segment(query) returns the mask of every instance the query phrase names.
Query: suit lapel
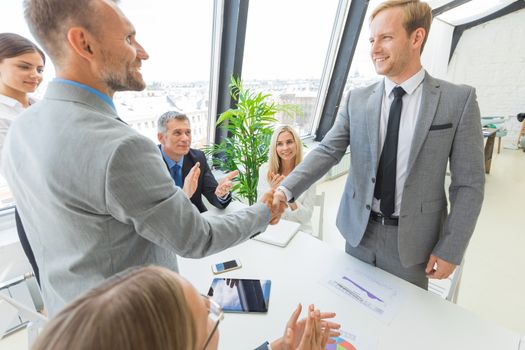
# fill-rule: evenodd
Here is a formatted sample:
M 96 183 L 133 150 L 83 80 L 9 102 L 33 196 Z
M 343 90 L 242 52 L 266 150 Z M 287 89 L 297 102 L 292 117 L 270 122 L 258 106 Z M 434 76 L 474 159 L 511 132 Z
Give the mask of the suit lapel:
M 184 156 L 183 166 L 182 169 L 182 173 L 183 179 L 185 179 L 191 169 L 195 164 L 195 161 L 191 153 L 191 149 L 189 153 Z
M 382 99 L 384 88 L 384 80 L 376 85 L 369 98 L 368 98 L 366 110 L 366 123 L 367 127 L 370 150 L 372 164 L 374 165 L 374 169 L 376 170 L 378 162 L 379 146 L 379 132 L 380 120 L 382 104 Z
M 408 163 L 407 171 L 410 173 L 412 167 L 420 151 L 423 144 L 427 137 L 430 127 L 435 116 L 440 96 L 440 84 L 427 73 L 423 82 L 422 81 L 423 87 L 421 104 L 412 142 Z

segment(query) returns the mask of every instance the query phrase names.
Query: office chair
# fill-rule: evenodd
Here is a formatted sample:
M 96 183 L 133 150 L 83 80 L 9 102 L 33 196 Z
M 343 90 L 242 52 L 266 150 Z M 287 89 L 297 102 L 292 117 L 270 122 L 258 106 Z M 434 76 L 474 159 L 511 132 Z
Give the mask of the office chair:
M 428 290 L 432 292 L 453 303 L 457 303 L 457 298 L 464 265 L 464 258 L 460 265 L 456 267 L 456 269 L 447 279 L 441 280 L 429 279 L 429 285 Z
M 13 327 L 6 330 L 5 335 L 10 334 L 26 326 L 28 333 L 28 342 L 29 348 L 38 335 L 38 332 L 43 326 L 48 319 L 40 313 L 44 310 L 44 304 L 40 292 L 39 286 L 33 273 L 31 272 L 4 282 L 0 282 L 0 302 L 6 303 L 17 311 L 19 322 Z M 12 294 L 12 290 L 25 284 L 26 286 L 34 306 L 34 310 L 13 299 Z M 4 334 L 0 334 L 0 336 L 4 336 Z
M 318 206 L 319 208 L 319 217 L 317 234 L 316 238 L 317 238 L 322 241 L 323 239 L 323 226 L 324 210 L 325 192 L 320 193 L 322 194 L 316 194 L 314 200 L 314 206 Z

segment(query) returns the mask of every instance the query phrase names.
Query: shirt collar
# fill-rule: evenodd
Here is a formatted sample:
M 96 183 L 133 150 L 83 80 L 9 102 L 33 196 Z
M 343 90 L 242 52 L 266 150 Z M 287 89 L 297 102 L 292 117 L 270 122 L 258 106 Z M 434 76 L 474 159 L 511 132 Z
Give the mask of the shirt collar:
M 173 161 L 165 152 L 162 145 L 161 145 L 160 149 L 163 157 L 165 161 L 170 169 L 176 164 L 180 166 L 182 170 L 184 156 L 177 162 Z
M 397 86 L 401 86 L 405 91 L 409 95 L 411 95 L 423 81 L 425 76 L 425 71 L 423 67 L 418 72 L 408 79 L 399 85 L 392 81 L 386 77 L 384 78 L 385 84 L 384 83 L 385 89 L 385 96 L 390 96 L 393 89 Z
M 112 99 L 112 98 L 105 94 L 91 87 L 81 83 L 75 81 L 59 78 L 54 78 L 53 82 L 56 82 L 70 85 L 78 87 L 87 91 L 97 96 L 105 103 L 110 106 L 112 110 L 116 112 L 116 108 Z

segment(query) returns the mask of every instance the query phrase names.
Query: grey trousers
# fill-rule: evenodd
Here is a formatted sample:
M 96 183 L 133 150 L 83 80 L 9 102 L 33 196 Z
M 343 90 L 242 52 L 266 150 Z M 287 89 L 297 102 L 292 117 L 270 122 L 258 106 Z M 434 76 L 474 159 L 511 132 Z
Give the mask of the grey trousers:
M 378 267 L 409 282 L 428 291 L 428 279 L 426 276 L 425 270 L 427 263 L 420 264 L 408 267 L 404 267 L 401 263 L 398 248 L 398 227 L 394 226 L 382 225 L 375 222 L 369 222 L 362 240 L 357 247 L 353 247 L 346 242 L 346 252 L 351 255 L 362 261 Z

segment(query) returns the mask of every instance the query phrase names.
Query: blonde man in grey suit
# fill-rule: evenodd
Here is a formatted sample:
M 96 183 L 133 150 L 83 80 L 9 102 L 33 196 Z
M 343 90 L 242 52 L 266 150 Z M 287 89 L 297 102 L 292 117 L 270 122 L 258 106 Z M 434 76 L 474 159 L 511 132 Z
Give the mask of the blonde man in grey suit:
M 271 212 L 265 204 L 259 203 L 242 211 L 221 217 L 202 217 L 183 192 L 175 186 L 155 144 L 129 127 L 118 118 L 112 98 L 116 91 L 144 89 L 145 85 L 140 70 L 142 61 L 148 59 L 148 55 L 135 39 L 135 28 L 112 0 L 25 0 L 25 14 L 31 31 L 52 59 L 57 70 L 57 78 L 51 82 L 42 101 L 22 114 L 12 125 L 4 150 L 3 170 L 13 192 L 40 270 L 42 291 L 47 309 L 51 317 L 68 302 L 108 277 L 132 266 L 154 264 L 177 270 L 177 254 L 196 258 L 214 253 L 239 243 L 264 230 L 271 220 L 277 220 L 282 210 Z
M 381 268 L 423 288 L 428 289 L 428 278 L 447 278 L 461 261 L 475 226 L 482 204 L 484 189 L 483 145 L 479 113 L 474 88 L 455 85 L 431 77 L 421 66 L 420 56 L 431 24 L 431 9 L 427 4 L 416 0 L 390 0 L 379 5 L 371 15 L 370 29 L 371 57 L 377 73 L 385 76 L 384 80 L 370 86 L 352 91 L 347 96 L 334 125 L 321 143 L 284 181 L 274 197 L 274 203 L 282 203 L 296 198 L 340 160 L 350 144 L 351 164 L 337 218 L 337 226 L 346 240 L 346 251 L 357 258 Z M 450 207 L 448 212 L 444 182 L 448 162 L 450 164 L 451 182 L 449 189 Z

